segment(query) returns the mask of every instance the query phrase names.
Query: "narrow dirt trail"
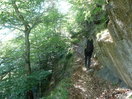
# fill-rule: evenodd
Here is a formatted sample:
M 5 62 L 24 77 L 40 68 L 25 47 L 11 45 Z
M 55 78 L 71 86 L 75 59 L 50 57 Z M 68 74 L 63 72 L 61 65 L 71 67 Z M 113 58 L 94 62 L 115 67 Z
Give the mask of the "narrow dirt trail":
M 111 88 L 111 85 L 95 76 L 94 74 L 94 70 L 92 70 L 92 69 L 88 71 L 83 67 L 83 63 L 81 63 L 81 59 L 79 62 L 79 58 L 76 64 L 77 65 L 78 65 L 74 72 L 74 74 L 72 76 L 72 82 L 73 84 L 71 88 L 70 89 L 70 99 L 95 99 L 101 95 L 104 90 L 107 90 Z
M 93 58 L 92 61 L 92 69 L 88 70 L 87 71 L 85 67 L 84 69 L 84 65 L 83 60 L 80 56 L 79 58 L 80 55 L 79 54 L 75 56 L 75 61 L 76 59 L 74 66 L 75 64 L 74 68 L 75 66 L 74 72 L 71 78 L 72 80 L 72 85 L 70 89 L 69 88 L 70 94 L 70 99 L 130 99 L 128 98 L 120 98 L 120 95 L 125 94 L 123 93 L 130 91 L 131 93 L 131 91 L 126 89 L 122 89 L 118 90 L 117 88 L 119 87 L 115 86 L 112 86 L 112 84 L 96 76 L 95 73 L 96 69 L 98 69 L 98 67 L 99 69 L 98 64 L 96 68 L 94 61 L 95 62 Z M 123 97 L 122 95 L 121 97 Z

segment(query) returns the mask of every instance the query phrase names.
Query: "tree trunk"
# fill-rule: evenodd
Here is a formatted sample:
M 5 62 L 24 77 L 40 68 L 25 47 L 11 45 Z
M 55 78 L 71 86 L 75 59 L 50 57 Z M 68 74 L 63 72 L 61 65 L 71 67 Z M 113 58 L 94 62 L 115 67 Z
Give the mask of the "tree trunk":
M 31 73 L 30 59 L 30 43 L 29 38 L 30 30 L 25 30 L 25 68 L 27 76 L 31 74 L 32 72 Z M 28 90 L 26 95 L 27 99 L 34 99 L 32 90 Z M 27 80 L 29 80 L 28 78 Z
M 31 70 L 30 61 L 30 45 L 29 36 L 30 32 L 25 32 L 25 66 L 26 74 L 29 75 L 31 74 Z

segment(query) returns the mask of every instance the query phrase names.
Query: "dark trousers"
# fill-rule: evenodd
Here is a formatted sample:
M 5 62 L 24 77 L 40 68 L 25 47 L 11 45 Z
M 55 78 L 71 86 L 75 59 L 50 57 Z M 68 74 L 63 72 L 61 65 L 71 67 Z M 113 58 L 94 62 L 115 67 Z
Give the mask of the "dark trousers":
M 91 55 L 89 56 L 85 55 L 85 66 L 87 69 L 90 68 L 91 60 Z

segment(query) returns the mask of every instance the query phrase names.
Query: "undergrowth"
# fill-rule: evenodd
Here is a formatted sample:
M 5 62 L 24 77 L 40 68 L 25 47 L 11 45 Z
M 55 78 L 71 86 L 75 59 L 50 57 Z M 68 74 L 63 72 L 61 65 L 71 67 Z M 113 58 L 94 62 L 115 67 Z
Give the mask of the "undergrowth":
M 60 82 L 56 88 L 52 91 L 51 90 L 51 94 L 49 96 L 41 98 L 42 99 L 68 99 L 69 97 L 68 87 L 69 89 L 71 85 L 71 83 L 70 78 L 66 78 L 61 81 Z

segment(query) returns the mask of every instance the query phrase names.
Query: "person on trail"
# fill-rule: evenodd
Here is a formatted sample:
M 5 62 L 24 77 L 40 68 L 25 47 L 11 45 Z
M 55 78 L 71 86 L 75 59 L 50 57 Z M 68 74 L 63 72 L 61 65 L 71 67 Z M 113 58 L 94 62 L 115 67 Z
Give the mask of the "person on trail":
M 89 40 L 88 38 L 86 47 L 84 51 L 85 57 L 85 66 L 88 70 L 90 67 L 91 59 L 94 48 L 93 44 L 93 40 Z

